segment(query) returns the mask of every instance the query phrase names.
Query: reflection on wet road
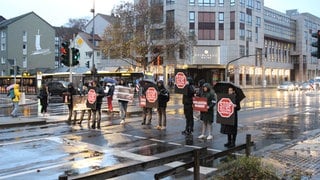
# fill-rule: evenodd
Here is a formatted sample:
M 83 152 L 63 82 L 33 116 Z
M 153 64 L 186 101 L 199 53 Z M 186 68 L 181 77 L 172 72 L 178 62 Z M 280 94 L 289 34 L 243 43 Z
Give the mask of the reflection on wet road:
M 2 129 L 0 133 L 0 153 L 4 158 L 0 158 L 0 179 L 20 178 L 33 179 L 56 179 L 60 174 L 74 175 L 81 174 L 104 168 L 116 167 L 122 164 L 140 162 L 155 159 L 160 154 L 184 148 L 197 147 L 207 147 L 211 151 L 217 151 L 224 150 L 225 136 L 219 133 L 219 124 L 213 124 L 214 139 L 212 141 L 200 140 L 196 138 L 199 134 L 201 127 L 199 121 L 195 121 L 195 135 L 191 138 L 186 138 L 179 133 L 184 127 L 184 120 L 181 95 L 173 94 L 167 109 L 170 126 L 166 131 L 159 131 L 149 126 L 141 126 L 141 119 L 139 115 L 132 117 L 126 126 L 120 126 L 117 118 L 114 126 L 106 122 L 102 122 L 102 130 L 92 130 L 77 125 L 71 126 L 64 123 L 49 124 L 36 126 Z M 264 148 L 274 144 L 284 144 L 293 140 L 303 139 L 305 134 L 319 128 L 319 100 L 320 92 L 312 92 L 296 91 L 290 92 L 271 89 L 260 90 L 252 89 L 245 89 L 246 98 L 241 103 L 242 108 L 239 114 L 239 127 L 238 136 L 241 142 L 249 131 L 255 143 L 254 151 L 258 152 Z M 64 104 L 49 104 L 49 114 L 67 114 L 67 109 Z M 26 108 L 26 116 L 37 116 L 38 105 L 22 107 L 22 113 Z M 148 179 L 154 173 L 150 170 L 139 174 Z M 157 118 L 153 119 L 153 125 L 157 124 Z

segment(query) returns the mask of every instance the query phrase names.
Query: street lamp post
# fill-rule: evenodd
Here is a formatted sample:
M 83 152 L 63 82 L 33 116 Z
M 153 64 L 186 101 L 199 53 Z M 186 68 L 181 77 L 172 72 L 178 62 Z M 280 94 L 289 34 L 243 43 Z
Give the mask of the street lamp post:
M 93 19 L 92 23 L 93 21 L 92 30 L 92 45 L 93 43 L 92 52 L 92 66 L 91 71 L 93 78 L 95 77 L 95 73 L 97 72 L 95 65 L 95 60 L 94 62 L 95 54 L 94 56 L 95 42 L 94 36 L 95 34 L 95 0 L 93 0 L 93 9 L 92 7 L 91 11 L 93 14 Z

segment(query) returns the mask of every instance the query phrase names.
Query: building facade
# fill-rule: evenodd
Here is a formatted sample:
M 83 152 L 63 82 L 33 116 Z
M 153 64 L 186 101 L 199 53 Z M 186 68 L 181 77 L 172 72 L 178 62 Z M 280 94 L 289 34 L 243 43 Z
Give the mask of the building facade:
M 172 53 L 167 52 L 164 57 L 164 68 L 158 69 L 159 73 L 168 78 L 176 68 L 187 69 L 190 75 L 197 81 L 201 79 L 205 79 L 209 82 L 216 80 L 229 80 L 241 86 L 255 86 L 276 85 L 284 81 L 305 81 L 312 78 L 317 74 L 319 67 L 319 62 L 310 55 L 313 50 L 311 47 L 311 42 L 316 41 L 310 35 L 320 29 L 320 18 L 307 13 L 300 14 L 295 10 L 287 11 L 287 13 L 282 13 L 264 6 L 264 0 L 189 0 L 185 1 L 169 0 L 149 0 L 150 6 L 162 4 L 163 12 L 163 23 L 165 27 L 170 22 L 174 22 L 175 26 L 185 30 L 191 36 L 195 37 L 197 43 L 190 49 L 184 51 L 178 50 L 173 53 L 174 58 L 167 56 Z
M 20 72 L 25 71 L 32 71 L 38 68 L 54 68 L 55 58 L 55 49 L 54 45 L 55 35 L 55 31 L 53 27 L 40 17 L 33 12 L 25 14 L 11 19 L 0 21 L 0 75 L 2 76 L 9 75 L 13 75 L 13 62 L 17 66 L 19 66 Z

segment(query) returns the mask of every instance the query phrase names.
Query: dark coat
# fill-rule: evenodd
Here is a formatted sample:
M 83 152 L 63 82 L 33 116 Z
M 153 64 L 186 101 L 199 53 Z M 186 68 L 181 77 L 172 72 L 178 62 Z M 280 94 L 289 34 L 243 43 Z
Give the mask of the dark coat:
M 213 93 L 209 90 L 208 92 L 203 91 L 201 97 L 203 97 L 207 98 L 207 104 L 209 107 L 207 112 L 201 112 L 201 119 L 199 119 L 205 122 L 212 123 L 213 121 L 213 109 L 215 105 L 215 97 Z
M 240 105 L 240 101 L 239 101 L 236 96 L 236 102 L 235 113 L 234 111 L 235 115 L 234 124 L 232 125 L 221 124 L 220 132 L 223 134 L 237 134 L 238 122 L 238 114 L 237 114 L 240 109 L 241 109 Z
M 169 91 L 165 88 L 163 84 L 160 86 L 158 86 L 159 93 L 158 100 L 158 107 L 167 107 L 167 103 L 170 99 L 170 95 Z
M 183 94 L 183 102 L 184 106 L 192 106 L 193 102 L 192 98 L 193 98 L 195 93 L 195 89 L 193 85 L 192 84 L 188 84 L 187 86 L 186 84 L 186 92 L 187 93 Z
M 48 95 L 47 90 L 42 88 L 41 90 L 40 88 L 39 96 L 38 96 L 40 100 L 40 104 L 43 106 L 44 105 L 48 105 Z

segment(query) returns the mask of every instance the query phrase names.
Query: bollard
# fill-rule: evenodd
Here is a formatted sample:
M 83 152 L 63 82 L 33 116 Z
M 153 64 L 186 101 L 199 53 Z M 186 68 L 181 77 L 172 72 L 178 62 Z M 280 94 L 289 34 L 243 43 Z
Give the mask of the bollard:
M 59 180 L 68 180 L 68 176 L 64 174 L 59 176 Z
M 200 153 L 199 151 L 201 150 L 195 149 L 194 152 L 194 180 L 200 180 Z
M 251 134 L 247 134 L 246 137 L 246 146 L 245 153 L 247 157 L 250 156 L 251 152 Z

